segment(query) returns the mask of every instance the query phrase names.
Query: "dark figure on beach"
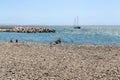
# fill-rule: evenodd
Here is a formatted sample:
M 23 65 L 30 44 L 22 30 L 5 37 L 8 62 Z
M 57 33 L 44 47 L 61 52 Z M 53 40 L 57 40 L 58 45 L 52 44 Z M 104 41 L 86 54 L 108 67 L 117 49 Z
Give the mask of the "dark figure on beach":
M 18 43 L 18 40 L 16 38 L 16 43 Z
M 61 39 L 60 38 L 56 40 L 55 43 L 56 44 L 61 44 Z
M 10 42 L 12 43 L 13 42 L 11 38 Z

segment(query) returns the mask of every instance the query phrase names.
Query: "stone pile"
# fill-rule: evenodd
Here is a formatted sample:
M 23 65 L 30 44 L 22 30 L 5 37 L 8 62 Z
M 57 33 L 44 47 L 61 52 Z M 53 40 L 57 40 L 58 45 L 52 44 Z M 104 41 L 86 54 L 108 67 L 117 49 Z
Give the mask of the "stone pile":
M 42 32 L 46 33 L 50 33 L 50 32 L 54 33 L 56 31 L 54 29 L 42 28 L 38 28 L 34 27 L 36 28 L 30 27 L 13 27 L 15 28 L 7 29 L 0 29 L 0 32 L 14 32 L 27 33 L 44 33 Z

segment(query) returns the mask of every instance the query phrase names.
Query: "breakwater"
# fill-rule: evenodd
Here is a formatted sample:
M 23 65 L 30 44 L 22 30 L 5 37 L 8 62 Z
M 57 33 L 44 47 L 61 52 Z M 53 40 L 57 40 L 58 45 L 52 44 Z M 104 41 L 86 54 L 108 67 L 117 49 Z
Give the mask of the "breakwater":
M 35 28 L 31 27 L 14 27 L 12 28 L 0 28 L 0 32 L 13 32 L 26 33 L 52 33 L 50 32 L 54 33 L 56 31 L 53 29 L 44 28 L 40 28 L 34 27 Z

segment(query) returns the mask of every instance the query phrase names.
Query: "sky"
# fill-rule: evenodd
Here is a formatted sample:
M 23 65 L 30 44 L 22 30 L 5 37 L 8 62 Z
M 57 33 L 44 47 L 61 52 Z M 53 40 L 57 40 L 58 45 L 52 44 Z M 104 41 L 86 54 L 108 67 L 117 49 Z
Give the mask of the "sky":
M 0 24 L 23 25 L 75 25 L 74 20 L 78 15 L 79 19 L 79 25 L 120 25 L 120 0 L 0 0 Z

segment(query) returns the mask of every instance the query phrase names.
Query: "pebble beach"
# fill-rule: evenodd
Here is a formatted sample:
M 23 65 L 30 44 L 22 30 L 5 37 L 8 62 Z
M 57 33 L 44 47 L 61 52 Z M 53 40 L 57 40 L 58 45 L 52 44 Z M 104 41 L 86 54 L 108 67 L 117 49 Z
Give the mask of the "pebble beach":
M 60 44 L 56 45 L 48 44 L 43 44 L 23 43 L 10 43 L 4 42 L 6 43 L 1 42 L 0 45 L 0 80 L 120 80 L 120 46 L 107 46 L 101 45 L 78 45 Z

